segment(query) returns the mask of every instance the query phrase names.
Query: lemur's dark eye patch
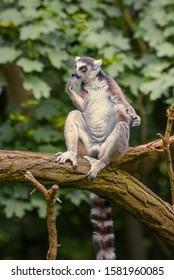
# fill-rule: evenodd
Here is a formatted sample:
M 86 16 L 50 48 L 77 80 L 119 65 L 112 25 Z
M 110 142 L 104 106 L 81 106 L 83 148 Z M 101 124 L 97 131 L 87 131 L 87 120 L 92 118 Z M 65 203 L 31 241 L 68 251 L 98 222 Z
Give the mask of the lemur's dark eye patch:
M 78 69 L 80 69 L 80 71 L 85 72 L 87 71 L 87 67 L 86 66 L 82 66 Z

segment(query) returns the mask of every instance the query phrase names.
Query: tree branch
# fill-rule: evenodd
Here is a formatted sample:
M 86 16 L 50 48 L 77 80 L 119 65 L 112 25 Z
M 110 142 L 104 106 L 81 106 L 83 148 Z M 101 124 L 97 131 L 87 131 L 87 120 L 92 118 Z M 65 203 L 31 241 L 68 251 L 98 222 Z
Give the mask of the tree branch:
M 57 236 L 56 223 L 56 219 L 54 211 L 54 207 L 55 205 L 57 192 L 59 188 L 57 185 L 53 185 L 51 189 L 49 190 L 48 190 L 41 184 L 36 179 L 31 173 L 32 172 L 27 171 L 25 174 L 25 179 L 27 180 L 34 185 L 36 189 L 33 190 L 35 190 L 37 189 L 42 192 L 47 202 L 47 207 L 46 211 L 47 215 L 47 223 L 49 239 L 49 248 L 47 254 L 47 259 L 50 260 L 55 260 L 57 256 L 58 241 Z
M 86 180 L 86 175 L 89 170 L 89 165 L 87 161 L 81 158 L 78 158 L 78 167 L 75 171 L 70 164 L 60 165 L 54 162 L 55 156 L 51 154 L 46 154 L 27 152 L 0 151 L 0 182 L 26 182 L 25 175 L 26 171 L 30 171 L 39 181 L 45 184 L 55 183 L 59 182 L 60 187 L 91 191 L 108 198 L 114 203 L 135 217 L 150 230 L 174 246 L 174 226 L 173 228 L 174 213 L 170 205 L 165 202 L 156 195 L 140 182 L 130 175 L 125 172 L 117 169 L 127 164 L 147 156 L 157 154 L 163 151 L 163 140 L 158 140 L 153 142 L 133 148 L 130 148 L 124 158 L 119 162 L 109 166 L 99 173 L 96 179 L 92 182 Z M 174 143 L 174 135 L 170 139 L 170 143 Z
M 174 102 L 171 107 L 167 110 L 167 123 L 166 130 L 164 136 L 163 136 L 160 134 L 158 134 L 162 140 L 163 142 L 165 155 L 167 167 L 168 175 L 169 176 L 171 192 L 172 200 L 173 210 L 174 208 L 174 173 L 172 164 L 172 160 L 170 150 L 170 144 L 169 140 L 172 128 L 174 117 Z
M 128 26 L 133 33 L 134 28 L 134 26 L 133 28 L 134 24 L 132 16 L 129 10 L 128 9 L 124 9 L 123 11 L 123 15 Z M 148 49 L 147 45 L 146 44 L 143 39 L 139 37 L 140 38 L 136 38 L 137 43 L 139 47 L 142 52 L 143 53 L 147 53 Z

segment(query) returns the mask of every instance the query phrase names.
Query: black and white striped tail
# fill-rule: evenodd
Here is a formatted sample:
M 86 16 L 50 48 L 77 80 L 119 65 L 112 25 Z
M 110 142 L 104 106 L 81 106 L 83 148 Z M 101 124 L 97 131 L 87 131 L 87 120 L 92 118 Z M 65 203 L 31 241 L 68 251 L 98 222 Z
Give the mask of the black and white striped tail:
M 114 242 L 113 223 L 110 213 L 111 213 L 111 208 L 109 202 L 108 202 L 104 199 L 94 194 L 91 194 L 92 203 L 91 214 L 91 222 L 93 223 L 94 227 L 93 237 L 93 241 L 96 247 L 97 257 L 96 255 L 97 260 L 112 260 L 116 259 Z

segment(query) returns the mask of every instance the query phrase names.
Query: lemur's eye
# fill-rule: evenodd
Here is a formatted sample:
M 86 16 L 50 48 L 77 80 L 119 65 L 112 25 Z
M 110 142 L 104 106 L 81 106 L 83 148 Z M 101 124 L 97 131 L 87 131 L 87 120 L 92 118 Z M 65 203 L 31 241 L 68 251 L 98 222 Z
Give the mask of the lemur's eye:
M 87 67 L 85 66 L 83 66 L 79 69 L 83 72 L 86 72 L 87 71 Z

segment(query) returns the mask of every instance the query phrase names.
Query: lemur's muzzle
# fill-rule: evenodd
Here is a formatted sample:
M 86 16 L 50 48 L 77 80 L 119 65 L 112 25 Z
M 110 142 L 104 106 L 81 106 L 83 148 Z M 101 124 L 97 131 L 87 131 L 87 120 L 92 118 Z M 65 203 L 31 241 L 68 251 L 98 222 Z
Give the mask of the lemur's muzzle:
M 71 76 L 72 77 L 77 77 L 75 78 L 80 79 L 81 78 L 76 71 L 74 71 Z

